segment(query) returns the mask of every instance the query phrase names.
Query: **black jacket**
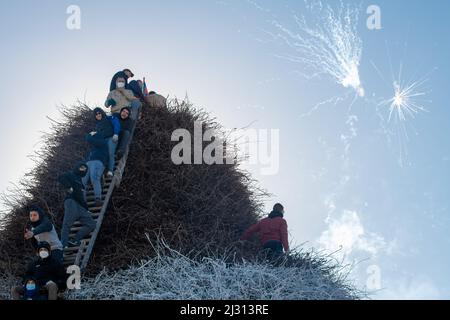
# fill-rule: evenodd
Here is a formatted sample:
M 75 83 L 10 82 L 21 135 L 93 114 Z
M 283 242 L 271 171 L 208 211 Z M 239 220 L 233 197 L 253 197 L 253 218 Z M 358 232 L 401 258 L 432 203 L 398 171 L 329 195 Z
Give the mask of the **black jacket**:
M 136 98 L 138 98 L 144 101 L 145 97 L 139 84 L 136 80 L 132 80 L 128 85 L 127 89 L 131 90 Z
M 68 190 L 72 188 L 73 190 L 71 193 L 70 190 L 67 194 L 66 199 L 73 199 L 84 208 L 88 209 L 88 207 L 84 197 L 84 186 L 82 182 L 82 178 L 86 175 L 80 172 L 80 167 L 83 166 L 87 167 L 87 163 L 81 162 L 76 165 L 73 171 L 68 172 L 59 176 L 58 180 L 65 189 Z
M 87 158 L 87 161 L 93 161 L 98 160 L 102 162 L 105 167 L 108 165 L 109 159 L 109 154 L 107 140 L 103 138 L 104 137 L 100 134 L 98 133 L 93 136 L 89 134 L 85 137 L 86 141 L 90 144 L 91 148 L 89 154 Z
M 27 226 L 29 230 L 33 229 L 33 233 L 36 235 L 42 234 L 43 233 L 52 231 L 53 225 L 50 219 L 46 213 L 40 208 L 36 208 L 39 214 L 39 220 L 35 222 L 29 222 Z
M 60 263 L 56 261 L 50 256 L 49 258 L 43 259 L 39 257 L 34 259 L 28 266 L 25 274 L 24 281 L 26 281 L 29 279 L 34 279 L 40 287 L 45 286 L 48 281 L 54 281 L 61 289 L 64 285 L 65 279 L 66 277 L 64 267 Z
M 112 137 L 115 134 L 119 134 L 120 132 L 120 124 L 119 119 L 118 119 L 114 116 L 107 116 L 105 112 L 100 108 L 95 108 L 94 111 L 94 116 L 95 118 L 95 114 L 99 112 L 102 113 L 102 120 L 98 121 L 97 119 L 96 122 L 96 131 L 102 135 L 105 139 Z
M 128 77 L 125 73 L 124 71 L 118 71 L 113 77 L 111 81 L 110 88 L 110 92 L 116 89 L 116 83 L 118 78 L 124 78 L 125 80 L 125 84 L 126 84 L 125 88 L 128 89 L 129 89 L 128 81 Z
M 134 122 L 130 117 L 132 112 L 130 108 L 126 107 L 124 108 L 122 108 L 121 112 L 113 114 L 119 121 L 121 126 L 121 131 L 127 131 L 131 132 Z M 124 109 L 126 109 L 130 112 L 130 116 L 127 119 L 123 120 L 120 115 L 122 111 Z

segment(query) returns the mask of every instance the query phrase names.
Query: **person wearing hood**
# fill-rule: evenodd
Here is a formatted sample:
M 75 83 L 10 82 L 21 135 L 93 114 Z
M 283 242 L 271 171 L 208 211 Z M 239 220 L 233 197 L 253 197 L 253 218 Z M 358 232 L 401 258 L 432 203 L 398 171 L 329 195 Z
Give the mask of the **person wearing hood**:
M 121 129 L 119 137 L 119 142 L 116 153 L 118 159 L 121 159 L 125 153 L 131 138 L 131 132 L 134 126 L 135 122 L 131 118 L 132 111 L 129 107 L 125 107 L 121 109 L 120 113 L 114 114 L 119 120 L 121 125 Z
M 117 79 L 119 78 L 123 78 L 125 81 L 125 88 L 128 89 L 128 79 L 133 78 L 134 76 L 134 75 L 130 69 L 125 69 L 122 71 L 120 71 L 116 73 L 113 77 L 111 81 L 109 92 L 110 90 L 110 92 L 116 89 L 117 89 Z
M 135 97 L 141 100 L 142 101 L 144 101 L 145 97 L 143 90 L 143 85 L 144 85 L 142 80 L 132 80 L 128 85 L 128 89 L 131 90 Z
M 132 109 L 136 119 L 142 105 L 140 99 L 136 95 L 134 91 L 135 90 L 139 91 L 139 88 L 136 88 L 136 80 L 132 82 L 132 86 L 126 87 L 126 81 L 123 77 L 118 77 L 116 81 L 116 88 L 109 93 L 105 103 L 105 107 L 111 108 L 111 113 L 116 113 L 120 111 L 124 107 L 128 107 Z M 142 97 L 143 95 L 141 91 Z
M 107 172 L 107 177 L 112 177 L 114 169 L 115 163 L 115 154 L 119 138 L 120 130 L 120 122 L 118 118 L 114 116 L 107 116 L 105 112 L 100 108 L 95 108 L 94 112 L 96 123 L 96 132 L 100 134 L 107 142 L 108 153 Z
M 101 206 L 102 202 L 102 190 L 101 179 L 105 170 L 108 165 L 109 161 L 109 157 L 108 142 L 101 133 L 95 131 L 86 135 L 85 139 L 90 144 L 90 150 L 87 158 L 88 174 L 82 179 L 83 185 L 87 188 L 88 183 L 91 182 L 94 192 L 96 207 Z
M 61 234 L 61 242 L 64 247 L 68 247 L 79 246 L 81 240 L 96 228 L 96 224 L 88 210 L 87 204 L 85 200 L 85 186 L 83 182 L 87 175 L 89 168 L 88 163 L 80 162 L 73 170 L 58 177 L 60 183 L 67 191 L 67 193 L 64 204 L 64 216 Z M 80 221 L 81 225 L 82 225 L 74 240 L 69 241 L 69 235 L 71 227 L 76 221 Z M 106 151 L 106 143 L 103 139 L 103 141 Z
M 35 296 L 42 289 L 46 290 L 48 294 L 48 300 L 57 300 L 57 296 L 59 288 L 64 288 L 66 277 L 64 267 L 52 257 L 51 248 L 50 243 L 43 241 L 45 242 L 39 242 L 37 246 L 37 257 L 28 265 L 23 280 L 24 285 L 11 288 L 11 295 L 13 300 L 19 300 L 23 297 Z
M 289 253 L 288 229 L 286 220 L 283 218 L 284 214 L 284 207 L 278 203 L 274 205 L 273 210 L 268 217 L 263 219 L 246 230 L 240 239 L 241 241 L 249 239 L 254 234 L 258 232 L 260 239 L 263 250 L 269 250 L 274 253 L 279 254 L 283 253 L 283 247 L 286 253 Z
M 37 244 L 40 242 L 45 241 L 49 243 L 51 247 L 52 257 L 57 261 L 62 264 L 63 262 L 63 246 L 59 238 L 55 228 L 49 217 L 41 208 L 36 206 L 32 206 L 29 210 L 29 222 L 25 230 L 24 238 L 28 240 L 32 239 L 32 242 L 35 249 L 37 249 Z

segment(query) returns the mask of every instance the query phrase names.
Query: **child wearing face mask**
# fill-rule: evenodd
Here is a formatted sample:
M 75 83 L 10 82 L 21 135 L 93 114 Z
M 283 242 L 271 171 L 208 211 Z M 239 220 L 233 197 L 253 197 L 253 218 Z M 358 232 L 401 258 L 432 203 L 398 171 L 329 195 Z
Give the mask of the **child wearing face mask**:
M 22 298 L 29 298 L 30 295 L 37 295 L 39 288 L 45 289 L 48 293 L 48 300 L 57 300 L 57 294 L 59 289 L 64 287 L 66 276 L 64 268 L 61 264 L 52 258 L 51 253 L 51 248 L 49 242 L 40 242 L 38 245 L 37 254 L 38 256 L 28 265 L 24 279 L 25 285 L 14 287 L 11 291 L 12 300 L 19 300 Z
M 24 294 L 23 299 L 26 300 L 36 300 L 38 297 L 39 289 L 38 291 L 37 285 L 34 279 L 28 279 L 24 288 Z

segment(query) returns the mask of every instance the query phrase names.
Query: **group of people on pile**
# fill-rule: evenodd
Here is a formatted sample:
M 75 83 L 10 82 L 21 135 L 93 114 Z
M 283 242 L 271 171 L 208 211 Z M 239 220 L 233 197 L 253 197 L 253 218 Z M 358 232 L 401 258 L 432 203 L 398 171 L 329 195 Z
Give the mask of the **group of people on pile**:
M 101 108 L 95 108 L 93 112 L 96 125 L 94 130 L 86 135 L 85 139 L 90 146 L 90 150 L 85 161 L 76 164 L 74 169 L 59 176 L 58 181 L 67 192 L 64 204 L 64 215 L 60 239 L 50 217 L 42 208 L 33 205 L 29 209 L 29 222 L 24 233 L 24 238 L 31 241 L 36 251 L 37 255 L 28 266 L 25 273 L 22 285 L 13 287 L 11 291 L 12 299 L 17 300 L 22 299 L 33 300 L 42 298 L 50 300 L 57 300 L 58 291 L 65 289 L 67 277 L 63 263 L 64 255 L 64 249 L 71 248 L 77 249 L 81 243 L 97 226 L 96 220 L 94 220 L 87 204 L 87 190 L 89 182 L 93 185 L 94 204 L 96 208 L 101 208 L 103 204 L 102 191 L 102 179 L 106 171 L 106 178 L 113 178 L 116 159 L 120 160 L 126 153 L 135 124 L 138 120 L 143 103 L 154 108 L 166 107 L 166 99 L 154 92 L 147 92 L 145 80 L 127 81 L 135 75 L 128 69 L 116 73 L 112 79 L 108 96 L 105 102 L 105 107 L 111 109 L 111 115 L 107 115 Z M 245 241 L 257 232 L 261 241 L 262 248 L 273 258 L 279 257 L 284 251 L 289 253 L 288 233 L 287 224 L 284 218 L 284 207 L 277 202 L 268 217 L 262 220 L 245 231 L 239 241 Z M 77 220 L 80 225 L 74 239 L 69 239 L 70 230 Z M 43 291 L 46 295 L 42 296 Z
M 111 180 L 114 176 L 115 162 L 120 160 L 124 156 L 129 145 L 132 132 L 140 114 L 140 110 L 143 104 L 156 108 L 166 107 L 166 99 L 154 92 L 148 92 L 145 80 L 135 80 L 128 82 L 134 75 L 129 68 L 116 73 L 112 79 L 108 96 L 105 102 L 105 107 L 110 109 L 112 115 L 107 115 L 103 109 L 97 107 L 92 111 L 95 119 L 95 129 L 86 135 L 85 139 L 89 145 L 90 149 L 85 161 L 76 164 L 74 169 L 59 176 L 58 181 L 67 193 L 64 203 L 64 215 L 60 239 L 50 216 L 41 208 L 34 205 L 28 208 L 29 216 L 29 221 L 25 229 L 24 238 L 31 241 L 38 255 L 27 266 L 22 285 L 11 288 L 11 295 L 14 300 L 24 299 L 29 300 L 41 299 L 56 300 L 58 291 L 65 289 L 67 276 L 64 266 L 64 249 L 72 248 L 77 249 L 81 243 L 97 226 L 97 222 L 93 218 L 87 203 L 88 195 L 88 184 L 92 183 L 94 204 L 97 209 L 103 207 L 102 180 L 104 175 Z M 80 225 L 74 239 L 69 239 L 71 227 L 78 221 Z

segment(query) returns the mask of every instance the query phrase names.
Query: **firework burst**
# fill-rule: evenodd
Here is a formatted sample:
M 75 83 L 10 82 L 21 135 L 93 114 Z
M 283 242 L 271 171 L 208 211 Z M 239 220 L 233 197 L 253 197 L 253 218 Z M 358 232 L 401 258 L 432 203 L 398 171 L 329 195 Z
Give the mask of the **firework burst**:
M 282 40 L 291 51 L 286 54 L 278 54 L 277 57 L 296 63 L 300 63 L 308 73 L 307 78 L 324 75 L 328 76 L 338 84 L 346 88 L 352 88 L 361 98 L 366 94 L 361 82 L 359 71 L 362 53 L 362 41 L 357 32 L 357 27 L 359 19 L 359 9 L 354 7 L 349 4 L 345 5 L 340 1 L 337 9 L 323 4 L 319 0 L 307 4 L 307 8 L 317 20 L 308 23 L 304 16 L 292 14 L 297 29 L 293 30 L 276 20 L 272 20 L 272 24 L 276 29 L 278 33 L 266 32 L 274 38 Z

